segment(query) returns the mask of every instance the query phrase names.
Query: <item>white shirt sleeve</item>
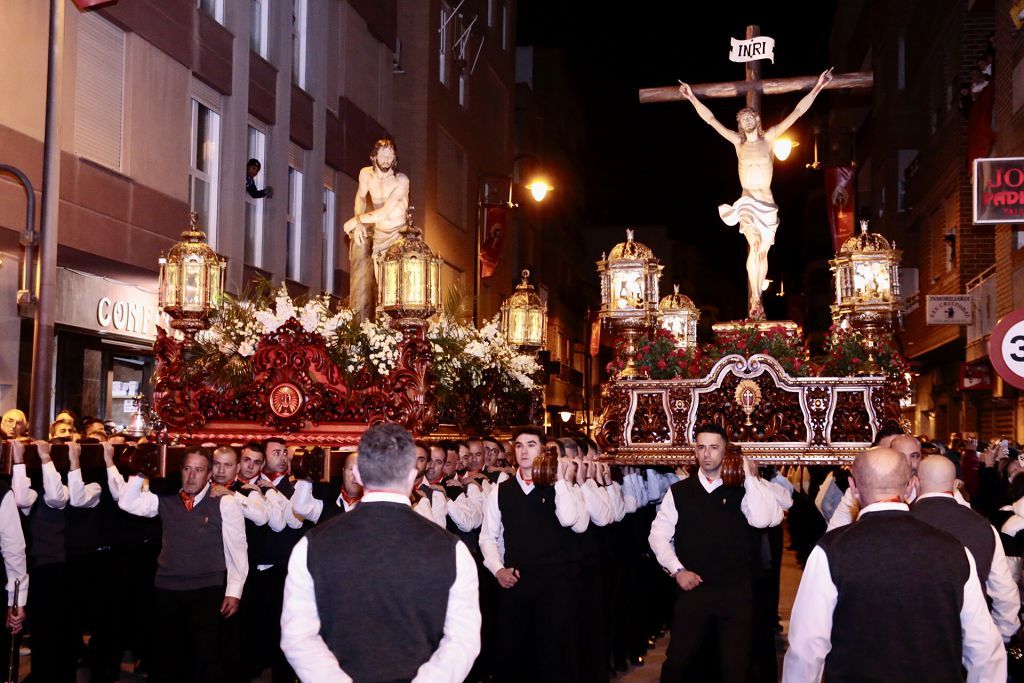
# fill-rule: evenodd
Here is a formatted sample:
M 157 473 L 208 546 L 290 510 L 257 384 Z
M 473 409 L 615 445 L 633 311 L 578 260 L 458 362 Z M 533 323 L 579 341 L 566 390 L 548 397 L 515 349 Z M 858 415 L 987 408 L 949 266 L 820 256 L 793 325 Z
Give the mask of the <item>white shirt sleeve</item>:
M 116 466 L 111 466 L 107 468 L 107 476 L 108 488 L 114 501 L 119 501 L 122 489 L 126 486 L 126 482 Z
M 7 605 L 12 607 L 13 603 L 15 581 L 20 581 L 18 600 L 19 606 L 24 606 L 27 602 L 29 582 L 27 571 L 26 544 L 14 497 L 13 495 L 5 495 L 0 503 L 0 552 L 2 552 L 7 578 L 6 586 L 7 594 Z
M 656 516 L 652 523 L 648 541 L 651 548 L 660 565 L 672 575 L 685 568 L 679 560 L 674 547 L 674 537 L 678 516 L 673 495 L 665 495 L 662 500 Z
M 623 499 L 624 510 L 625 514 L 635 513 L 639 507 L 639 503 L 634 482 L 634 478 L 632 474 L 624 475 L 621 487 Z
M 573 527 L 573 530 L 582 533 L 575 526 L 579 520 L 580 512 L 579 501 L 575 493 L 565 481 L 559 480 L 554 483 L 555 497 L 556 516 L 562 527 Z M 493 491 L 497 491 L 496 487 Z
M 782 683 L 817 683 L 821 680 L 825 659 L 831 649 L 831 635 L 833 614 L 838 598 L 838 591 L 832 580 L 826 554 L 820 546 L 816 546 L 808 557 L 792 609 L 789 631 L 789 647 L 785 656 L 782 674 Z
M 262 526 L 267 524 L 269 520 L 268 506 L 265 499 L 259 491 L 246 490 L 233 493 L 233 496 L 241 509 L 245 519 L 252 522 L 258 526 Z
M 433 490 L 431 496 L 431 509 L 432 521 L 443 529 L 446 528 L 448 500 L 445 492 L 441 491 Z
M 26 471 L 26 467 L 23 463 L 13 465 L 12 470 L 12 490 L 16 505 L 25 516 L 29 515 L 32 508 L 38 498 L 38 492 L 31 488 L 31 484 Z
M 159 499 L 155 494 L 149 491 L 143 491 L 144 478 L 137 475 L 131 477 L 127 483 L 122 489 L 118 505 L 124 511 L 141 517 L 156 517 L 159 509 Z
M 221 497 L 220 505 L 222 534 L 227 575 L 225 597 L 231 597 L 240 598 L 248 572 L 248 558 L 244 519 L 241 507 L 233 495 L 226 495 Z
M 990 615 L 977 574 L 975 562 L 969 550 L 965 549 L 969 563 L 969 576 L 964 586 L 963 605 L 960 614 L 960 618 L 963 641 L 963 663 L 968 672 L 967 679 L 968 683 L 988 683 L 1007 680 L 1007 660 L 1003 641 Z
M 336 658 L 320 635 L 321 624 L 316 604 L 314 585 L 307 566 L 307 538 L 302 538 L 295 546 L 289 559 L 281 618 L 281 648 L 299 679 L 303 681 L 315 681 L 319 683 L 351 683 L 352 679 L 341 668 Z
M 323 502 L 316 498 L 312 494 L 312 482 L 304 479 L 295 482 L 294 492 L 291 498 L 291 508 L 294 514 L 314 523 L 318 522 L 323 510 Z
M 598 486 L 594 480 L 588 479 L 581 488 L 586 510 L 592 522 L 596 525 L 602 527 L 606 526 L 614 521 L 614 513 L 607 488 Z
M 268 518 L 268 525 L 273 531 L 278 532 L 284 529 L 287 525 L 287 517 L 295 518 L 290 509 L 290 502 L 285 496 L 275 489 L 271 488 L 265 491 L 264 495 L 267 506 Z
M 853 498 L 852 489 L 848 488 L 841 499 L 836 509 L 828 523 L 826 531 L 831 531 L 837 528 L 851 524 L 855 520 L 860 507 Z
M 81 468 L 76 470 L 69 470 L 68 475 L 68 488 L 71 506 L 75 508 L 94 508 L 99 504 L 102 492 L 101 486 L 97 483 L 84 484 Z
M 503 541 L 503 527 L 501 513 L 498 503 L 498 490 L 496 486 L 486 498 L 484 513 L 479 541 L 480 549 L 483 556 L 483 564 L 493 574 L 504 568 L 503 553 L 501 549 Z
M 756 528 L 765 528 L 777 526 L 783 521 L 783 511 L 773 491 L 772 485 L 758 477 L 746 477 L 744 481 L 745 493 L 741 501 L 741 509 L 749 525 Z
M 791 487 L 784 486 L 777 481 L 785 481 L 788 486 L 788 481 L 781 477 L 778 477 L 766 483 L 772 492 L 780 508 L 784 512 L 790 509 L 793 504 L 792 492 Z
M 480 650 L 481 644 L 481 615 L 479 605 L 478 577 L 475 563 L 467 547 L 461 541 L 456 544 L 456 579 L 450 588 L 444 625 L 444 634 L 437 649 L 428 661 L 421 665 L 413 683 L 460 683 L 466 678 Z
M 67 506 L 70 498 L 68 487 L 64 485 L 54 463 L 52 461 L 42 464 L 43 494 L 44 502 L 49 508 L 61 510 Z
M 1011 574 L 998 532 L 993 528 L 993 534 L 995 538 L 995 546 L 990 571 L 986 583 L 986 592 L 992 602 L 991 614 L 997 628 L 1002 636 L 1004 641 L 1008 641 L 1020 628 L 1019 614 L 1021 603 L 1019 590 Z
M 625 503 L 623 496 L 621 487 L 618 482 L 612 482 L 606 489 L 613 516 L 613 522 L 618 522 L 622 520 L 626 514 Z
M 480 526 L 482 519 L 482 505 L 484 498 L 481 490 L 477 487 L 471 487 L 466 493 L 460 493 L 456 499 L 448 503 L 446 507 L 446 513 L 460 530 L 464 532 L 469 532 Z M 471 495 L 479 498 L 479 503 L 471 499 Z
M 587 512 L 586 505 L 582 491 L 582 487 L 576 484 L 569 484 L 568 488 L 575 501 L 575 505 L 577 512 L 576 520 L 571 526 L 572 531 L 576 533 L 584 533 L 590 525 L 591 519 L 589 513 Z M 556 490 L 556 514 L 557 512 L 557 488 Z

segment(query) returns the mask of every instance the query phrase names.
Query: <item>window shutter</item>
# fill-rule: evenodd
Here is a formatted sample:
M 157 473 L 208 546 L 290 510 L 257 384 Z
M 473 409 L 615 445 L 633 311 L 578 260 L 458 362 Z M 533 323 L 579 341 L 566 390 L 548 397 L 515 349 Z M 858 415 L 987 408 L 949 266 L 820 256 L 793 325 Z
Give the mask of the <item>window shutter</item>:
M 74 153 L 121 173 L 125 35 L 122 31 L 95 13 L 79 14 L 78 57 L 76 61 L 75 134 Z

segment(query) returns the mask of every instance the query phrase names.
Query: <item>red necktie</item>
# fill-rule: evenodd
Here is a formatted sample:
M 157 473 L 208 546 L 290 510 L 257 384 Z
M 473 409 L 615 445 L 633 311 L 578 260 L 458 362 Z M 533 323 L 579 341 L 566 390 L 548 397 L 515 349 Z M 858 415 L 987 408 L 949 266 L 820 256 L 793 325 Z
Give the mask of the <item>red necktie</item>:
M 191 511 L 193 509 L 194 501 L 194 496 L 189 494 L 184 491 L 180 491 L 179 495 L 181 499 L 184 504 L 187 511 Z
M 534 484 L 533 483 L 532 479 L 523 479 L 524 483 L 528 486 L 532 486 Z

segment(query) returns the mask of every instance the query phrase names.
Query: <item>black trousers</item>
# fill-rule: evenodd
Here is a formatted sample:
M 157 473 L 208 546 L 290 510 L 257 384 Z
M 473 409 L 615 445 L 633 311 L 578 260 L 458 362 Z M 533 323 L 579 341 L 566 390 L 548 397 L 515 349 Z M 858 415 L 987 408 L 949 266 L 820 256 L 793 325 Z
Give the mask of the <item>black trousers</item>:
M 263 657 L 262 665 L 271 667 L 273 683 L 292 683 L 298 679 L 280 648 L 280 622 L 283 605 L 284 586 L 287 570 L 286 565 L 276 565 L 264 571 L 251 567 L 247 578 L 246 591 L 250 590 L 256 605 L 251 613 L 259 632 L 259 647 Z
M 31 635 L 31 681 L 38 683 L 62 683 L 75 681 L 75 659 L 78 651 L 75 646 L 73 626 L 67 615 L 69 597 L 67 564 L 59 563 L 30 568 L 29 601 L 26 607 Z
M 223 681 L 221 638 L 223 618 L 219 611 L 224 598 L 224 586 L 215 586 L 196 590 L 178 591 L 155 589 L 156 626 L 155 660 L 150 673 L 152 683 L 179 683 L 183 681 L 193 681 L 197 683 L 218 683 Z
M 722 585 L 701 585 L 689 591 L 677 590 L 677 595 L 670 640 L 661 674 L 661 683 L 681 683 L 701 680 L 692 670 L 695 658 L 701 648 L 706 629 L 713 629 L 717 635 L 722 683 L 746 683 L 750 654 L 750 641 L 752 625 L 753 601 L 749 579 Z
M 541 577 L 523 568 L 520 579 L 514 587 L 500 590 L 498 609 L 498 647 L 500 655 L 496 668 L 496 680 L 502 683 L 563 683 L 576 680 L 575 659 L 574 589 L 569 576 Z
M 577 670 L 578 676 L 577 680 L 581 683 L 607 683 L 609 679 L 609 670 L 610 662 L 605 619 L 607 595 L 604 568 L 598 563 L 591 565 L 584 565 L 576 589 L 576 608 L 575 613 L 578 637 L 577 648 L 578 659 Z

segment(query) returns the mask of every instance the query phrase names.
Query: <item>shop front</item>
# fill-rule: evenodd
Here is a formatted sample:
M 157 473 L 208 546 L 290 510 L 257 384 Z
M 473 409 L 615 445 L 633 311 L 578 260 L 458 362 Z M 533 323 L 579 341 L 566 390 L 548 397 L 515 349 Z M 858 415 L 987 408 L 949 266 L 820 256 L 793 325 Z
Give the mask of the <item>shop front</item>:
M 152 399 L 151 379 L 155 364 L 152 348 L 161 314 L 157 304 L 155 281 L 150 289 L 66 268 L 58 268 L 58 290 L 56 304 L 56 360 L 53 414 L 65 408 L 73 410 L 79 417 L 94 416 L 123 428 L 137 409 L 140 396 Z

